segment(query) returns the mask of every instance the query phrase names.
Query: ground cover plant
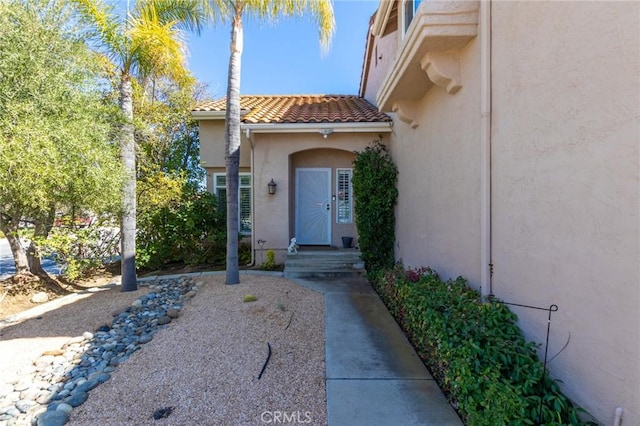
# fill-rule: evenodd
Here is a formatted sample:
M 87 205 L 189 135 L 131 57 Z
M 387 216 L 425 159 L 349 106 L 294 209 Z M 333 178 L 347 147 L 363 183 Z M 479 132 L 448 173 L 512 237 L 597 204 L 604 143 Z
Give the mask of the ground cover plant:
M 565 424 L 578 425 L 585 424 L 578 417 L 579 410 L 560 391 L 557 381 L 550 378 L 537 356 L 536 344 L 525 340 L 517 324 L 517 317 L 507 306 L 496 299 L 483 303 L 479 293 L 469 287 L 463 278 L 446 281 L 441 280 L 433 270 L 426 268 L 406 271 L 399 265 L 393 269 L 374 271 L 369 274 L 372 284 L 402 328 L 437 381 L 467 425 L 561 425 Z

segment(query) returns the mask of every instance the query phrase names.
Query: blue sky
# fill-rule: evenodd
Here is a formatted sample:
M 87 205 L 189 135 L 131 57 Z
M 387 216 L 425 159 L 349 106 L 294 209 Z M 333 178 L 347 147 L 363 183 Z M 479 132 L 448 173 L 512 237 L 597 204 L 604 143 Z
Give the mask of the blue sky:
M 282 20 L 272 25 L 244 19 L 244 51 L 242 57 L 241 93 L 247 95 L 270 94 L 357 94 L 361 72 L 369 19 L 378 6 L 378 0 L 334 0 L 334 12 L 336 20 L 336 28 L 330 50 L 322 57 L 316 25 L 310 17 Z M 199 36 L 189 35 L 189 67 L 198 80 L 209 84 L 209 93 L 215 98 L 225 96 L 229 53 L 230 25 L 220 25 L 204 32 Z

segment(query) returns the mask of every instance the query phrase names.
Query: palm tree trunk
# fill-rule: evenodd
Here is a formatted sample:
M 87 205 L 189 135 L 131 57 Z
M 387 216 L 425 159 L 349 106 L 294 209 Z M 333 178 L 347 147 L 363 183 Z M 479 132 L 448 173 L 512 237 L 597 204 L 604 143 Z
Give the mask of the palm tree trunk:
M 135 145 L 133 123 L 133 109 L 132 100 L 133 92 L 131 78 L 128 74 L 123 73 L 121 81 L 120 96 L 120 105 L 125 121 L 122 128 L 121 139 L 121 156 L 125 173 L 125 182 L 123 186 L 123 201 L 121 221 L 121 292 L 134 291 L 138 289 L 135 264 L 136 212 L 136 178 Z
M 238 252 L 238 241 L 239 205 L 238 207 L 240 145 L 241 141 L 240 134 L 240 82 L 241 60 L 243 45 L 243 37 L 242 18 L 240 13 L 236 13 L 232 25 L 230 58 L 229 62 L 225 130 L 226 152 L 227 238 L 226 279 L 227 285 L 240 283 L 239 275 Z

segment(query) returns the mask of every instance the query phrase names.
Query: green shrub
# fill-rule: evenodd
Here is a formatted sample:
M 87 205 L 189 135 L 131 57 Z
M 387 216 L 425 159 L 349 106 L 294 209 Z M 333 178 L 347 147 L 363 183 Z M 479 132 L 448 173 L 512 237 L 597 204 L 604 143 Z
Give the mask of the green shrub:
M 259 268 L 266 271 L 270 271 L 274 270 L 278 268 L 278 264 L 276 263 L 275 256 L 275 252 L 272 250 L 267 250 L 266 253 L 266 261 L 261 264 Z
M 53 227 L 46 239 L 36 238 L 42 256 L 51 257 L 58 263 L 65 265 L 63 275 L 70 280 L 74 280 L 99 268 L 113 259 L 119 253 L 119 232 L 112 222 L 99 222 L 83 228 L 72 227 Z
M 355 206 L 355 220 L 358 231 L 358 240 L 363 260 L 368 271 L 391 268 L 394 262 L 395 221 L 394 210 L 398 195 L 396 184 L 398 171 L 385 146 L 377 141 L 362 152 L 357 152 L 353 165 L 353 176 L 352 180 Z
M 162 174 L 155 174 L 139 182 L 137 226 L 137 268 L 157 269 L 171 263 L 198 264 L 224 264 L 226 253 L 226 224 L 218 210 L 216 197 L 208 192 L 194 190 L 186 184 L 182 176 L 173 177 Z
M 479 294 L 468 286 L 463 278 L 442 282 L 434 271 L 428 268 L 406 271 L 398 266 L 392 270 L 373 272 L 370 276 L 373 285 L 410 340 L 466 423 L 473 426 L 515 424 L 532 425 L 537 423 L 541 400 L 542 399 L 542 424 L 582 424 L 578 418 L 578 411 L 560 391 L 557 382 L 549 378 L 538 358 L 535 343 L 526 342 L 516 322 L 518 317 L 496 298 L 490 303 L 482 303 Z
M 243 301 L 246 303 L 257 301 L 257 297 L 255 295 L 251 294 L 248 294 L 244 296 Z
M 240 266 L 245 265 L 249 265 L 252 261 L 252 252 L 251 245 L 247 243 L 239 243 L 238 252 L 239 262 Z M 224 256 L 226 257 L 226 246 L 225 248 Z

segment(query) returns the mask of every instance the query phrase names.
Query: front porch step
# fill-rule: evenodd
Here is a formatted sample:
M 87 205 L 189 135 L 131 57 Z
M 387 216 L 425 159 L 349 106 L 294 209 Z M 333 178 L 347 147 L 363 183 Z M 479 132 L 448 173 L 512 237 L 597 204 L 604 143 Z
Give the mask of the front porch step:
M 364 264 L 358 250 L 336 250 L 334 251 L 300 251 L 296 254 L 288 254 L 285 263 L 284 276 L 288 278 L 326 278 L 356 276 L 364 274 Z

